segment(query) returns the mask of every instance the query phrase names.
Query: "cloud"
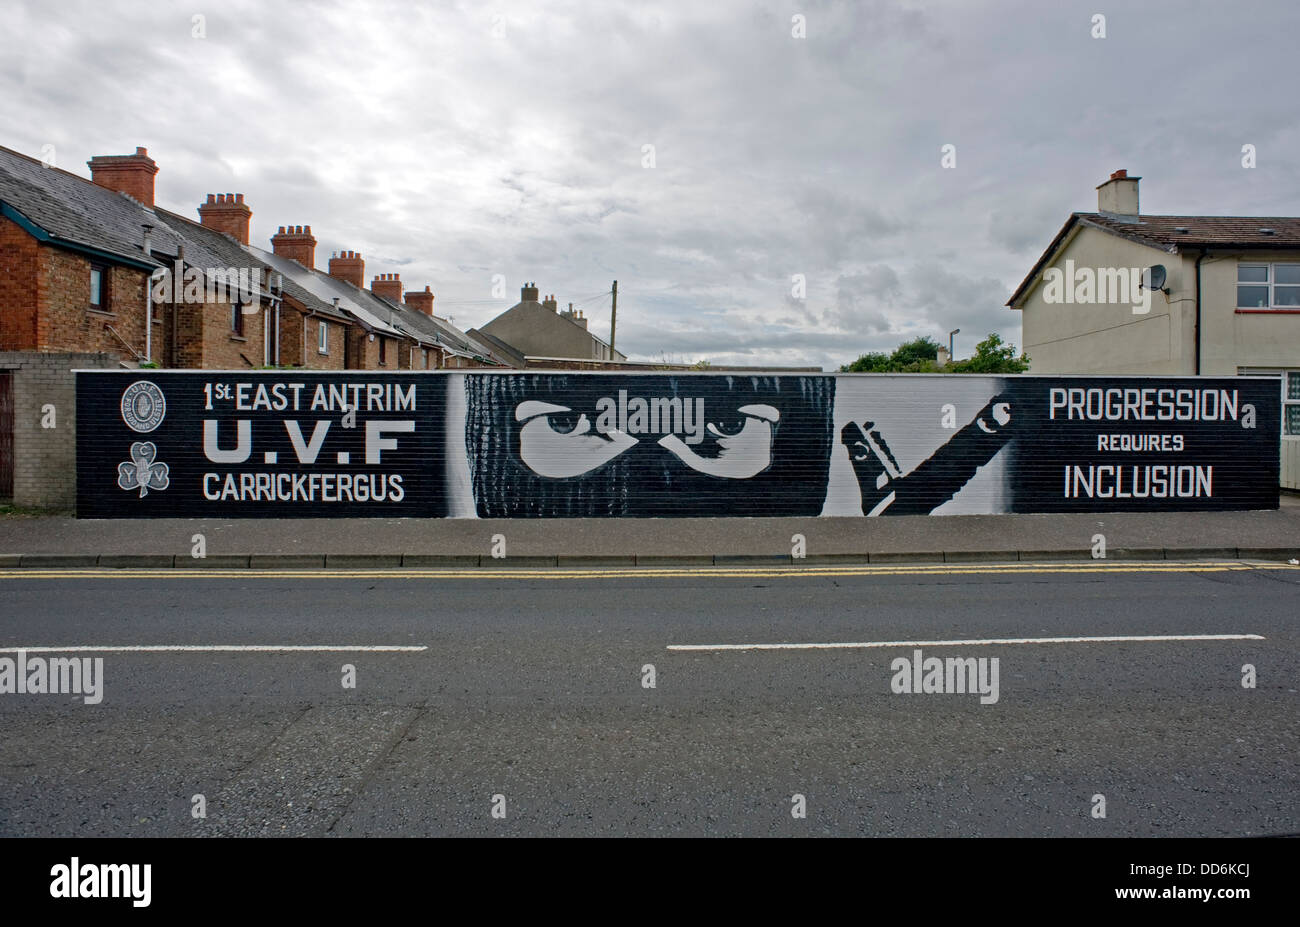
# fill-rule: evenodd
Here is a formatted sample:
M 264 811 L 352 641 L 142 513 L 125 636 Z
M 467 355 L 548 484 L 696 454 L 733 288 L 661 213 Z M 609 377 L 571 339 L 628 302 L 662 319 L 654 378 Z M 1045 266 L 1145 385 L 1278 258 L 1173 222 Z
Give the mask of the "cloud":
M 210 0 L 200 9 L 112 0 L 8 0 L 0 48 L 0 144 L 35 156 L 53 143 L 60 166 L 82 172 L 89 157 L 148 148 L 159 164 L 159 205 L 191 216 L 209 192 L 243 192 L 253 211 L 252 238 L 263 247 L 280 224 L 312 224 L 322 256 L 345 247 L 365 254 L 368 274 L 400 269 L 406 286 L 432 285 L 441 311 L 477 326 L 512 304 L 525 279 L 575 304 L 620 280 L 619 347 L 640 359 L 677 354 L 834 367 L 862 352 L 961 327 L 957 348 L 994 330 L 1019 344 L 1019 317 L 1001 306 L 1071 211 L 1095 209 L 1094 186 L 1117 167 L 1143 177 L 1143 209 L 1163 213 L 1300 214 L 1300 163 L 1288 157 L 1300 134 L 1277 114 L 1291 111 L 1290 37 L 1300 26 L 1300 7 L 1274 3 L 1265 32 L 1249 17 L 1223 17 L 1215 5 L 1155 0 L 1110 15 L 1106 40 L 1091 38 L 1091 8 L 1017 0 L 922 3 L 820 0 L 801 3 L 807 38 L 791 36 L 793 7 L 777 0 L 642 5 L 524 0 L 428 5 L 385 0 L 267 4 L 249 0 Z M 1162 92 L 1157 105 L 1136 88 L 1168 85 L 1168 65 L 1148 47 L 1152 34 L 1202 66 L 1196 92 Z M 608 335 L 608 302 L 590 301 L 593 332 Z M 1259 147 L 1259 169 L 1242 171 L 1239 150 L 1247 142 Z M 943 144 L 957 146 L 957 168 L 940 168 Z M 507 280 L 508 299 L 490 299 L 495 274 Z M 794 273 L 808 281 L 804 301 L 790 295 Z M 206 38 L 192 37 L 194 11 L 206 15 Z M 655 166 L 643 167 L 645 145 L 654 145 Z

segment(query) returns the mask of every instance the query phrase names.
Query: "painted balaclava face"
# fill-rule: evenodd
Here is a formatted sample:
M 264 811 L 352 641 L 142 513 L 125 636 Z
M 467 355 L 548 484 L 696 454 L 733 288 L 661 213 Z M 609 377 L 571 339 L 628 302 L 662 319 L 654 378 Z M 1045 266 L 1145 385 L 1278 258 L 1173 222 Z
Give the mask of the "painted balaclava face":
M 833 381 L 823 377 L 720 376 L 645 377 L 631 376 L 557 376 L 553 374 L 481 377 L 468 380 L 468 428 L 472 478 L 481 517 L 631 515 L 817 515 L 823 498 L 832 427 Z

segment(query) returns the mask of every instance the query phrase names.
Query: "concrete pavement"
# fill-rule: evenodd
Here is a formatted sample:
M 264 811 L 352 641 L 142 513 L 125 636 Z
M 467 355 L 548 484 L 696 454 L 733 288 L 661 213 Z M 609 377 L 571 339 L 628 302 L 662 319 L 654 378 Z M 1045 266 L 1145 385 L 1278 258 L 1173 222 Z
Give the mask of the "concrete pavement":
M 305 568 L 582 565 L 647 566 L 669 563 L 801 562 L 793 557 L 795 534 L 805 537 L 805 562 L 938 562 L 1091 559 L 1095 535 L 1104 535 L 1107 559 L 1182 559 L 1203 557 L 1278 560 L 1300 559 L 1300 497 L 1285 495 L 1279 510 L 1244 512 L 926 516 L 879 518 L 597 519 L 527 520 L 318 519 L 244 520 L 82 520 L 66 517 L 0 517 L 0 567 L 229 567 Z M 493 557 L 496 535 L 504 536 L 506 558 Z M 195 535 L 202 535 L 206 558 L 194 558 Z

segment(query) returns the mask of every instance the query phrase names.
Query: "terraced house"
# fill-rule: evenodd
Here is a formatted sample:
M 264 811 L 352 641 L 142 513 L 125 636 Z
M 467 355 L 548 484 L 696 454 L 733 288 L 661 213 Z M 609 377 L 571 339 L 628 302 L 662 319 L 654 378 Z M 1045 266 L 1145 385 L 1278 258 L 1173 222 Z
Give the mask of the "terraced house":
M 333 255 L 326 273 L 315 268 L 315 241 L 310 226 L 280 226 L 268 252 L 249 243 L 252 210 L 242 194 L 207 194 L 197 207 L 198 221 L 155 205 L 155 183 L 160 168 L 143 147 L 128 155 L 94 157 L 89 179 L 0 146 L 0 499 L 31 506 L 67 506 L 73 498 L 73 368 L 118 366 L 223 369 L 294 367 L 314 369 L 431 369 L 509 365 L 500 352 L 434 316 L 432 288 L 405 294 L 398 274 L 378 274 L 367 290 L 361 256 L 350 250 Z

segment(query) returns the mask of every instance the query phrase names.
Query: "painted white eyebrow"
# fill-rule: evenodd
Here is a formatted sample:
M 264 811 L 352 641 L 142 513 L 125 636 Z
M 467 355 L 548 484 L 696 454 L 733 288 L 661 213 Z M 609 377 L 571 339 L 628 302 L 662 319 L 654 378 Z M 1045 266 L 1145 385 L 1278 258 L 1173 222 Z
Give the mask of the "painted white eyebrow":
M 539 415 L 560 412 L 573 411 L 568 407 L 536 400 L 522 402 L 517 408 L 515 415 L 517 421 L 533 418 Z
M 762 418 L 774 423 L 779 420 L 780 414 L 778 410 L 772 406 L 764 404 L 753 404 L 740 407 L 737 411 L 747 415 Z

